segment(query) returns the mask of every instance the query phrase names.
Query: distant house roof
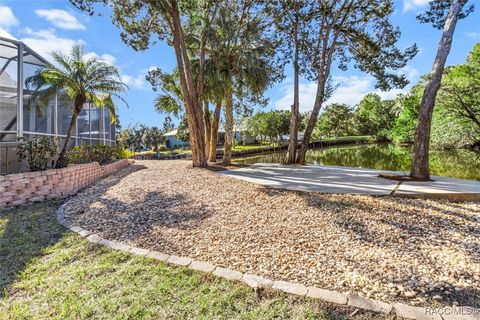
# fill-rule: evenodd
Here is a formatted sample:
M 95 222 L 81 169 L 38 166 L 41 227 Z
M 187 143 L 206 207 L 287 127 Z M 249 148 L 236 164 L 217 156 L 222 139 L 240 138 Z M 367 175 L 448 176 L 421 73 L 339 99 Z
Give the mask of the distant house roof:
M 175 129 L 171 131 L 164 134 L 163 135 L 164 137 L 175 136 L 176 136 L 177 132 L 177 129 Z
M 168 132 L 164 134 L 163 133 L 163 137 L 165 137 L 176 136 L 177 132 L 177 129 L 175 129 L 173 130 Z M 222 129 L 220 129 L 219 128 L 218 133 L 224 134 L 226 132 Z M 241 131 L 238 127 L 236 130 L 236 132 L 240 132 Z

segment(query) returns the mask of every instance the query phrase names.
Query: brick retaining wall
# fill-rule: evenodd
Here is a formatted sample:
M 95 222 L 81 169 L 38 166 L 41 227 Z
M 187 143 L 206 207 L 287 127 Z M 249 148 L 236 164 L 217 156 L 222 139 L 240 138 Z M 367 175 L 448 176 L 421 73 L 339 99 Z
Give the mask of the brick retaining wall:
M 53 169 L 37 172 L 30 172 L 0 176 L 0 209 L 7 207 L 12 207 L 27 203 L 36 202 L 50 199 L 66 197 L 77 192 L 81 189 L 104 177 L 109 175 L 129 165 L 131 160 L 123 159 L 103 166 L 96 162 L 76 165 L 60 169 Z

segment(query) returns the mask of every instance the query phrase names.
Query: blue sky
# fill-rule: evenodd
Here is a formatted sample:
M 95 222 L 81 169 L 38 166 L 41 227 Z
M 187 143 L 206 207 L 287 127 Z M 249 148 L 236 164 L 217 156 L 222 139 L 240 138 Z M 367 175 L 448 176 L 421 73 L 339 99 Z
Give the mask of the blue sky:
M 109 17 L 88 16 L 79 11 L 66 0 L 0 0 L 0 35 L 9 34 L 25 43 L 48 59 L 52 50 L 67 51 L 76 43 L 83 44 L 90 55 L 95 55 L 120 67 L 123 79 L 131 88 L 126 97 L 130 107 L 119 105 L 119 114 L 122 126 L 126 127 L 141 123 L 151 126 L 161 126 L 164 116 L 156 112 L 153 107 L 154 93 L 144 78 L 148 69 L 155 66 L 167 71 L 171 70 L 175 64 L 172 48 L 163 43 L 159 43 L 144 52 L 137 52 L 123 43 L 120 38 L 120 30 L 113 26 Z M 428 73 L 431 67 L 441 33 L 428 25 L 421 25 L 415 18 L 416 14 L 427 6 L 429 0 L 395 0 L 396 8 L 391 21 L 400 28 L 403 34 L 398 46 L 404 48 L 416 42 L 421 51 L 403 70 L 414 84 L 422 74 Z M 338 83 L 338 87 L 329 102 L 345 102 L 353 105 L 359 102 L 364 95 L 375 90 L 373 78 L 354 69 L 345 72 L 335 71 L 333 75 L 334 81 Z M 480 42 L 480 9 L 463 21 L 458 26 L 448 64 L 462 63 L 475 43 Z M 269 89 L 266 95 L 270 100 L 268 109 L 288 109 L 293 100 L 291 71 L 288 67 L 286 71 L 287 77 L 283 82 Z M 303 79 L 300 90 L 302 111 L 308 110 L 312 107 L 316 85 Z M 383 98 L 391 98 L 403 90 L 394 90 L 389 92 L 378 92 Z

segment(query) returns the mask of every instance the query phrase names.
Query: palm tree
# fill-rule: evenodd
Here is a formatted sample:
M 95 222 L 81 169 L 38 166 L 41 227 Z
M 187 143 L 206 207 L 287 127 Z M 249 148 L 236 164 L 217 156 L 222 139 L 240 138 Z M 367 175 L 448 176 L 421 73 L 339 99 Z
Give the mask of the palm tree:
M 272 49 L 264 38 L 262 22 L 259 17 L 248 18 L 242 17 L 242 10 L 235 5 L 221 7 L 218 15 L 214 22 L 214 31 L 209 39 L 209 43 L 207 47 L 209 58 L 215 65 L 217 83 L 221 84 L 216 88 L 224 94 L 225 132 L 224 152 L 223 163 L 228 165 L 231 161 L 234 133 L 234 118 L 233 113 L 235 92 L 245 90 L 254 95 L 263 93 L 270 81 L 270 61 Z M 243 19 L 242 23 L 238 22 Z
M 208 59 L 205 63 L 205 75 L 204 79 L 205 83 L 204 121 L 206 134 L 205 135 L 205 141 L 206 155 L 209 161 L 216 161 L 216 150 L 221 107 L 224 94 L 224 85 L 217 76 L 217 71 L 215 63 Z M 177 119 L 181 113 L 185 112 L 182 93 L 178 76 L 178 70 L 176 69 L 171 73 L 165 73 L 157 69 L 149 71 L 148 78 L 156 92 L 159 88 L 161 91 L 154 101 L 154 107 L 160 113 L 173 114 Z M 197 60 L 193 60 L 192 65 L 194 72 L 194 76 L 198 75 L 199 64 Z M 215 103 L 215 109 L 212 116 L 208 107 L 209 102 Z
M 176 69 L 171 73 L 164 73 L 159 68 L 149 71 L 148 77 L 155 91 L 159 88 L 162 92 L 154 99 L 154 108 L 160 113 L 173 114 L 177 119 L 180 113 L 184 112 L 185 108 L 184 107 L 183 97 L 179 80 L 178 70 Z
M 161 142 L 164 140 L 163 135 L 164 132 L 157 127 L 156 128 L 155 126 L 150 128 L 146 128 L 145 135 L 145 144 L 154 151 L 156 152 L 156 156 L 158 160 L 159 157 L 160 147 Z
M 125 92 L 128 88 L 121 80 L 118 68 L 99 60 L 95 57 L 86 59 L 83 47 L 75 44 L 69 54 L 65 55 L 59 52 L 53 52 L 52 57 L 58 66 L 50 65 L 33 76 L 26 80 L 28 87 L 34 88 L 31 101 L 35 101 L 40 105 L 45 105 L 54 98 L 59 91 L 64 92 L 73 102 L 72 109 L 73 113 L 65 141 L 56 164 L 57 168 L 65 167 L 69 163 L 66 155 L 67 149 L 78 117 L 84 106 L 87 102 L 96 107 L 106 107 L 111 116 L 112 122 L 116 119 L 115 112 L 116 108 L 112 96 L 124 102 L 128 106 L 126 102 L 120 94 Z

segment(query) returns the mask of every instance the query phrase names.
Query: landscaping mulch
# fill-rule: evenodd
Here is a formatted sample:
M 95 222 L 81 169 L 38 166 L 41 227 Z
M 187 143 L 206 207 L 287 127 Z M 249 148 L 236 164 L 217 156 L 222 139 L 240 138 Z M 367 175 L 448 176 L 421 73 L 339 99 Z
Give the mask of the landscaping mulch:
M 343 292 L 352 291 L 364 296 L 385 301 L 401 301 L 416 305 L 465 305 L 480 308 L 480 203 L 454 203 L 438 200 L 403 199 L 399 198 L 293 192 L 274 189 L 223 176 L 212 170 L 192 168 L 189 161 L 173 160 L 169 161 L 140 161 L 84 190 L 70 200 L 65 212 L 79 225 L 108 239 L 122 241 L 136 246 L 210 262 L 216 265 L 263 276 L 276 280 L 286 280 Z

